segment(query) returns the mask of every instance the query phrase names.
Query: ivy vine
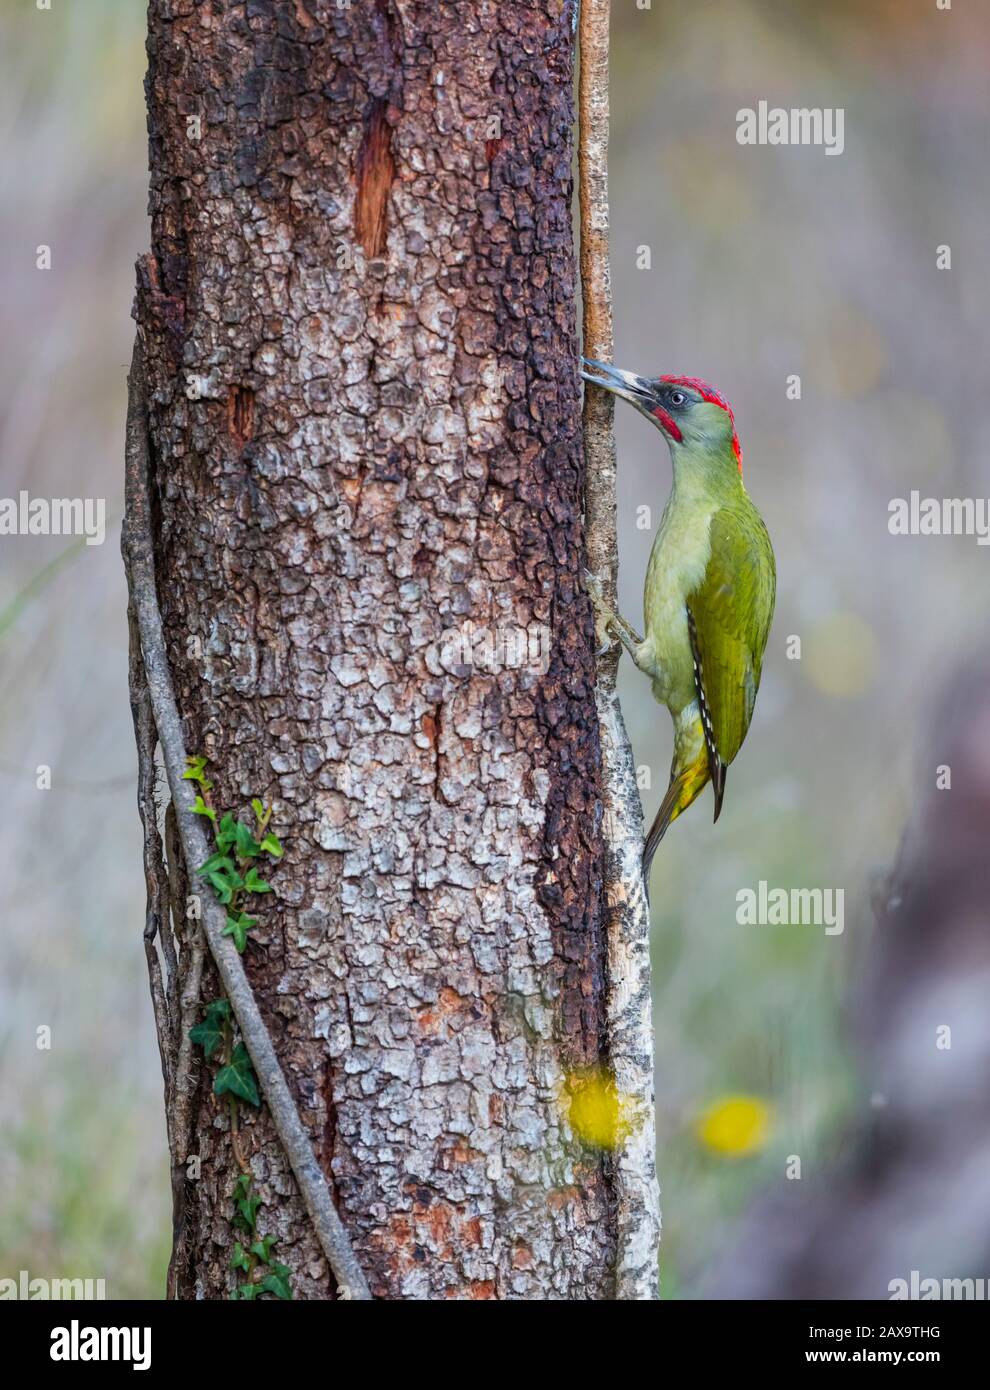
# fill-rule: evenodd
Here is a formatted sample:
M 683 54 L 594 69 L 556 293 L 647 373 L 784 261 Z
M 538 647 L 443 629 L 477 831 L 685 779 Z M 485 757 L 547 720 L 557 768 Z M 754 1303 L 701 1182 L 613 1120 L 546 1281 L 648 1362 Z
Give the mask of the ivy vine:
M 227 1098 L 231 1143 L 239 1174 L 233 1188 L 231 1224 L 236 1235 L 230 1267 L 240 1275 L 232 1300 L 253 1300 L 266 1293 L 283 1300 L 292 1299 L 291 1270 L 274 1257 L 275 1236 L 258 1236 L 257 1221 L 263 1198 L 254 1191 L 253 1176 L 242 1146 L 239 1125 L 241 1102 L 260 1108 L 261 1100 L 257 1079 L 247 1048 L 239 1037 L 229 999 L 221 997 L 206 1005 L 203 1019 L 190 1030 L 190 1040 L 202 1048 L 207 1062 L 217 1058 L 220 1064 L 213 1082 L 214 1095 Z M 223 933 L 232 937 L 236 949 L 243 954 L 256 919 L 245 911 L 245 899 L 272 891 L 270 885 L 260 877 L 256 863 L 264 854 L 277 861 L 284 850 L 270 826 L 272 809 L 255 798 L 251 803 L 255 818 L 254 830 L 228 812 L 219 817 L 209 797 L 213 784 L 207 777 L 205 757 L 188 757 L 184 777 L 198 784 L 193 811 L 211 821 L 216 850 L 197 870 L 227 909 L 227 923 Z
M 257 824 L 253 830 L 228 812 L 219 817 L 208 798 L 214 784 L 206 776 L 206 759 L 201 756 L 189 757 L 184 778 L 197 782 L 198 790 L 192 810 L 210 821 L 213 828 L 216 851 L 196 870 L 208 882 L 227 911 L 227 921 L 223 934 L 231 936 L 238 951 L 243 954 L 251 930 L 258 921 L 243 910 L 244 899 L 252 894 L 263 895 L 272 891 L 270 886 L 259 874 L 255 862 L 264 854 L 277 861 L 283 856 L 283 849 L 277 837 L 269 828 L 273 807 L 265 808 L 261 800 L 253 799 L 251 803 Z

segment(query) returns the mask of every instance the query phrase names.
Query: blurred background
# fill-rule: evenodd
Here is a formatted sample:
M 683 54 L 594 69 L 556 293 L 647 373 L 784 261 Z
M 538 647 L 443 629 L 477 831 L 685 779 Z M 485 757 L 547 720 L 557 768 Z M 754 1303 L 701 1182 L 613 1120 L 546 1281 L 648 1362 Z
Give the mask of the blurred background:
M 921 787 L 932 791 L 943 756 L 929 721 L 935 697 L 986 622 L 986 550 L 972 537 L 891 537 L 887 505 L 894 496 L 988 496 L 982 401 L 988 353 L 990 186 L 982 173 L 990 112 L 990 23 L 985 13 L 889 0 L 698 0 L 696 4 L 618 0 L 614 6 L 611 185 L 617 364 L 640 373 L 701 374 L 734 403 L 749 489 L 768 522 L 778 559 L 778 605 L 754 727 L 729 777 L 724 813 L 713 831 L 708 795 L 670 831 L 652 873 L 659 1162 L 664 1189 L 664 1297 L 696 1296 L 751 1199 L 783 1183 L 787 1156 L 800 1155 L 805 1172 L 824 1172 L 879 1103 L 849 1020 L 848 998 L 869 954 L 873 906 Z M 169 1191 L 160 1076 L 141 942 L 144 898 L 126 676 L 125 588 L 119 556 L 125 368 L 130 356 L 134 258 L 147 248 L 143 5 L 113 0 L 55 0 L 49 12 L 26 0 L 4 4 L 3 161 L 0 185 L 4 343 L 0 372 L 0 496 L 105 496 L 111 523 L 102 548 L 56 537 L 0 538 L 0 790 L 6 808 L 0 910 L 0 1270 L 107 1278 L 110 1297 L 160 1298 L 169 1248 Z M 643 572 L 671 479 L 666 447 L 638 415 L 619 406 L 621 609 L 639 626 Z M 737 110 L 759 104 L 845 109 L 845 149 L 740 147 L 735 140 Z M 737 924 L 736 893 L 765 879 L 771 886 L 844 889 L 845 929 Z M 621 687 L 649 820 L 667 780 L 671 724 L 627 661 Z M 952 270 L 936 269 L 936 248 L 951 245 Z M 38 766 L 52 767 L 51 790 L 37 789 Z M 51 246 L 51 270 L 35 268 L 41 245 Z M 801 399 L 787 399 L 791 376 L 801 377 Z M 51 1028 L 51 1049 L 35 1046 L 41 1027 Z

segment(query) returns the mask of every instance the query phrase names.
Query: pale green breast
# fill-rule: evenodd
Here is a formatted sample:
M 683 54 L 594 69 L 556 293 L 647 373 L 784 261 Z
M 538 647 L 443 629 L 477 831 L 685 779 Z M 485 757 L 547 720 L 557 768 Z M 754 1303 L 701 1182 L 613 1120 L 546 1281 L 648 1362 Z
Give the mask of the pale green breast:
M 647 570 L 644 593 L 644 636 L 652 647 L 654 660 L 653 691 L 655 698 L 667 705 L 674 717 L 697 699 L 693 657 L 688 628 L 686 597 L 703 581 L 711 554 L 709 530 L 711 517 L 719 504 L 715 499 L 681 498 L 675 490 L 668 501 L 652 550 Z

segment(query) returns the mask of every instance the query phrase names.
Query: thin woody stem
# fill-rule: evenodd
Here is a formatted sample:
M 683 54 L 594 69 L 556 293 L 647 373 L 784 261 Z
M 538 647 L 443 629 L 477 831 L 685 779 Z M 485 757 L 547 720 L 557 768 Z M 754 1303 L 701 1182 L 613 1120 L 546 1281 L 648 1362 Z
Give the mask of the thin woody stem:
M 251 1171 L 242 1147 L 240 1136 L 238 1114 L 238 1106 L 236 1098 L 232 1094 L 229 1098 L 229 1116 L 231 1143 L 238 1166 L 243 1174 L 250 1176 Z
M 229 1092 L 227 1096 L 231 1144 L 240 1172 L 250 1178 L 252 1174 L 242 1146 L 239 1125 L 239 1113 L 237 1097 Z M 234 1047 L 234 1030 L 228 1018 L 225 1022 L 223 1031 L 224 1043 L 223 1061 L 226 1067 L 231 1065 Z

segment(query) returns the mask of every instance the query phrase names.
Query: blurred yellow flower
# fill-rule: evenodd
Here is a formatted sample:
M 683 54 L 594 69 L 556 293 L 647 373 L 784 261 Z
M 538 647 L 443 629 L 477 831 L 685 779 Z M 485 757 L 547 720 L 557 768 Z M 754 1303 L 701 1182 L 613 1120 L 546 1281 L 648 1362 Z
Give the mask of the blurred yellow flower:
M 701 1144 L 717 1154 L 730 1157 L 745 1156 L 755 1153 L 764 1147 L 769 1133 L 772 1112 L 770 1106 L 759 1098 L 745 1095 L 727 1095 L 716 1100 L 701 1113 L 696 1121 L 695 1132 Z
M 578 1139 L 584 1144 L 594 1148 L 612 1150 L 619 1146 L 633 1130 L 635 1103 L 632 1097 L 623 1095 L 618 1091 L 613 1077 L 606 1071 L 594 1069 L 586 1071 L 571 1073 L 566 1080 L 568 1096 L 566 1106 L 567 1118 Z

